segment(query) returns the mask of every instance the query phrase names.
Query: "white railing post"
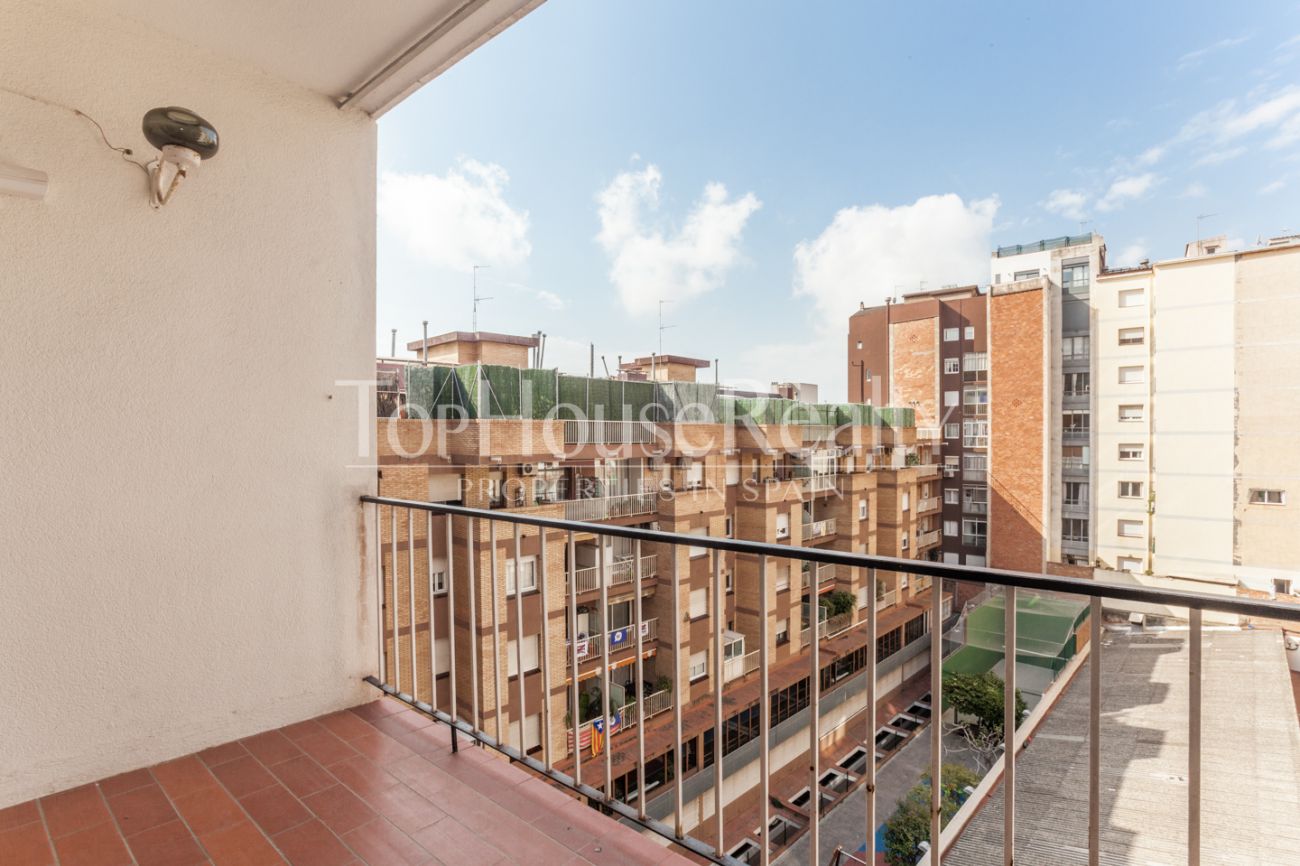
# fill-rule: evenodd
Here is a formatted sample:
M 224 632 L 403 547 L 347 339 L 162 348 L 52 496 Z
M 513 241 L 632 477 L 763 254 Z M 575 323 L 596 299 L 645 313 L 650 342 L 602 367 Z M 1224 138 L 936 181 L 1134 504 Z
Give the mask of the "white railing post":
M 1192 607 L 1189 611 L 1189 653 L 1189 680 L 1188 815 L 1188 866 L 1199 866 L 1201 850 L 1201 771 L 1202 723 L 1202 609 Z
M 1004 866 L 1014 866 L 1015 810 L 1016 728 L 1018 720 L 1016 693 L 1017 633 L 1016 588 L 1008 585 L 1005 592 L 1004 651 L 1004 743 L 1005 768 L 1003 784 L 1004 796 L 1004 850 L 1003 854 Z M 937 591 L 941 591 L 941 582 Z

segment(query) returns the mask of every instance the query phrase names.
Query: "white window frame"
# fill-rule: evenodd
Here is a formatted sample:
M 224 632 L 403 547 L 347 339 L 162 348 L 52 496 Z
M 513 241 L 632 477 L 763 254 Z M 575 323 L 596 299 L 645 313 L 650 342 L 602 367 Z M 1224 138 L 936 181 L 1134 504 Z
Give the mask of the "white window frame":
M 689 591 L 688 600 L 688 615 L 689 619 L 694 620 L 707 616 L 709 611 L 708 598 L 708 588 L 700 588 Z
M 522 589 L 525 594 L 537 590 L 537 556 L 522 556 L 524 580 Z M 506 559 L 506 591 L 507 597 L 515 595 L 516 562 L 512 556 Z
M 708 552 L 708 548 L 701 546 L 691 545 L 688 550 L 688 554 L 689 558 L 694 559 L 705 556 Z M 709 537 L 708 528 L 706 526 L 689 529 L 686 534 L 702 537 Z
M 961 428 L 959 423 L 955 422 L 945 422 L 944 427 L 944 439 L 958 439 L 961 435 Z
M 1117 520 L 1116 527 L 1117 536 L 1121 538 L 1143 538 L 1145 533 L 1145 529 L 1143 521 L 1139 520 L 1121 518 Z
M 945 391 L 943 398 L 945 407 L 955 407 L 959 405 L 960 392 L 956 391 Z
M 1281 489 L 1250 488 L 1249 493 L 1249 503 L 1254 505 L 1277 506 L 1284 506 L 1286 503 L 1286 491 Z
M 965 339 L 969 341 L 974 339 L 974 327 L 969 325 L 964 327 L 964 335 Z
M 1135 327 L 1129 327 L 1119 328 L 1117 334 L 1117 343 L 1121 346 L 1132 346 L 1143 345 L 1145 342 L 1145 326 L 1137 326 Z
M 444 595 L 447 591 L 447 557 L 433 556 L 431 567 L 434 591 L 434 595 Z
M 525 675 L 540 670 L 540 644 L 539 635 L 533 634 L 523 636 L 522 651 Z M 512 639 L 507 641 L 506 653 L 507 659 L 508 677 L 517 677 L 518 671 L 516 641 Z
M 1140 461 L 1145 459 L 1145 446 L 1141 443 L 1122 443 L 1118 445 L 1117 454 L 1117 459 L 1121 461 Z M 1128 451 L 1130 456 L 1125 456 Z
M 959 338 L 960 329 L 955 327 L 943 328 L 943 342 L 950 342 L 957 341 Z
M 910 510 L 910 491 L 902 491 L 901 510 L 906 512 Z
M 946 537 L 957 537 L 959 534 L 959 522 L 955 520 L 943 520 L 943 535 Z
M 1144 483 L 1140 481 L 1120 480 L 1117 484 L 1117 494 L 1118 498 L 1131 499 L 1141 499 Z
M 1118 406 L 1118 422 L 1140 422 L 1145 420 L 1145 404 L 1122 404 Z
M 786 512 L 778 512 L 776 516 L 775 532 L 777 540 L 790 538 L 790 515 L 788 511 Z
M 1118 367 L 1118 384 L 1127 385 L 1146 384 L 1146 374 L 1145 365 L 1130 365 Z
M 1126 289 L 1118 291 L 1117 304 L 1120 308 L 1131 308 L 1145 306 L 1146 302 L 1145 297 L 1145 289 L 1139 288 L 1135 289 Z
M 703 650 L 690 656 L 688 672 L 689 682 L 694 683 L 707 678 L 708 674 L 708 650 Z
M 944 489 L 943 493 L 945 505 L 956 505 L 960 504 L 960 490 L 954 487 Z
M 943 374 L 956 374 L 960 372 L 960 359 L 956 358 L 945 358 L 943 361 L 944 365 Z
M 776 571 L 775 588 L 778 591 L 788 590 L 790 586 L 791 567 L 789 561 L 778 561 L 774 563 Z
M 868 516 L 868 504 L 866 499 L 860 499 L 858 506 L 858 510 L 859 520 L 865 520 Z

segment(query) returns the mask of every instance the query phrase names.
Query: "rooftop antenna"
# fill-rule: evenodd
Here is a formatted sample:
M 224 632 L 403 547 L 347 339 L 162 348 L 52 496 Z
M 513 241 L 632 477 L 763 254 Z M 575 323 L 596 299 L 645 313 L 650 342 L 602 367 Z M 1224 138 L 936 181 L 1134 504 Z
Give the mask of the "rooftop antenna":
M 427 366 L 428 360 L 428 320 L 423 320 L 422 324 L 423 328 L 422 355 L 422 363 Z
M 1198 254 L 1202 252 L 1201 241 L 1201 224 L 1202 220 L 1219 215 L 1218 213 L 1208 213 L 1206 214 L 1198 214 L 1196 217 L 1196 246 Z
M 472 320 L 472 331 L 478 332 L 477 321 L 477 311 L 479 302 L 494 299 L 491 297 L 482 297 L 477 294 L 477 271 L 481 269 L 488 269 L 492 266 L 476 265 L 472 265 L 473 279 L 473 297 Z
M 393 328 L 391 331 L 391 344 L 390 357 L 395 358 L 396 356 L 397 334 L 397 329 Z
M 671 303 L 671 300 L 660 299 L 658 302 L 659 315 L 658 334 L 658 354 L 663 355 L 663 332 L 668 329 L 675 327 L 675 325 L 664 325 L 663 320 L 663 307 L 665 303 Z

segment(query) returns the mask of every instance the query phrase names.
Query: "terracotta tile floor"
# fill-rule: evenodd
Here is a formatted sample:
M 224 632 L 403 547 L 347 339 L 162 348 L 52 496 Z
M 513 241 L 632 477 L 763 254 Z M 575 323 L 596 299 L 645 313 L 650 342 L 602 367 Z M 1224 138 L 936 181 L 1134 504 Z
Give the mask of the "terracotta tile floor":
M 55 864 L 59 866 L 186 866 L 190 864 L 292 864 L 298 866 L 425 864 L 667 864 L 690 862 L 657 842 L 595 812 L 561 790 L 462 739 L 460 752 L 452 754 L 448 729 L 388 698 L 0 810 L 0 865 Z

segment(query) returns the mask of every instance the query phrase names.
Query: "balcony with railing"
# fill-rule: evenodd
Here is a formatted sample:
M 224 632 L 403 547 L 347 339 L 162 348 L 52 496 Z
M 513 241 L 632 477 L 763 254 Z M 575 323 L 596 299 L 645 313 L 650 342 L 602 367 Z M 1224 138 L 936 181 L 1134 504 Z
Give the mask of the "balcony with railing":
M 637 561 L 634 557 L 617 560 L 606 566 L 604 585 L 608 587 L 615 587 L 635 581 L 638 573 Z M 601 566 L 578 567 L 572 571 L 578 593 L 587 593 L 600 589 L 602 582 L 600 578 Z M 657 556 L 652 554 L 640 557 L 639 575 L 643 581 L 657 576 Z
M 916 543 L 917 548 L 923 548 L 938 545 L 941 541 L 941 537 L 939 529 L 918 533 Z
M 587 522 L 606 520 L 614 518 L 645 515 L 654 513 L 658 507 L 658 495 L 654 493 L 635 493 L 622 495 L 567 500 L 563 501 L 565 520 Z
M 916 510 L 918 514 L 926 514 L 938 511 L 941 507 L 941 503 L 939 497 L 923 497 L 918 500 Z
M 638 626 L 631 624 L 608 630 L 602 633 L 598 631 L 592 634 L 579 634 L 577 641 L 567 641 L 566 645 L 570 652 L 569 661 L 581 664 L 603 656 L 607 647 L 610 654 L 628 651 L 638 645 Z M 641 643 L 654 642 L 658 636 L 658 618 L 650 618 L 642 621 L 639 627 Z
M 635 420 L 631 421 L 615 420 L 564 420 L 563 425 L 564 445 L 576 445 L 599 444 L 604 445 L 627 444 L 648 444 L 656 442 L 659 426 L 655 422 Z
M 834 517 L 815 521 L 805 521 L 802 525 L 802 536 L 803 540 L 813 540 L 829 536 L 836 533 L 836 521 Z
M 818 589 L 834 584 L 836 569 L 834 565 L 822 564 L 804 563 L 801 572 L 801 586 L 805 589 L 809 589 L 814 573 L 816 577 Z

